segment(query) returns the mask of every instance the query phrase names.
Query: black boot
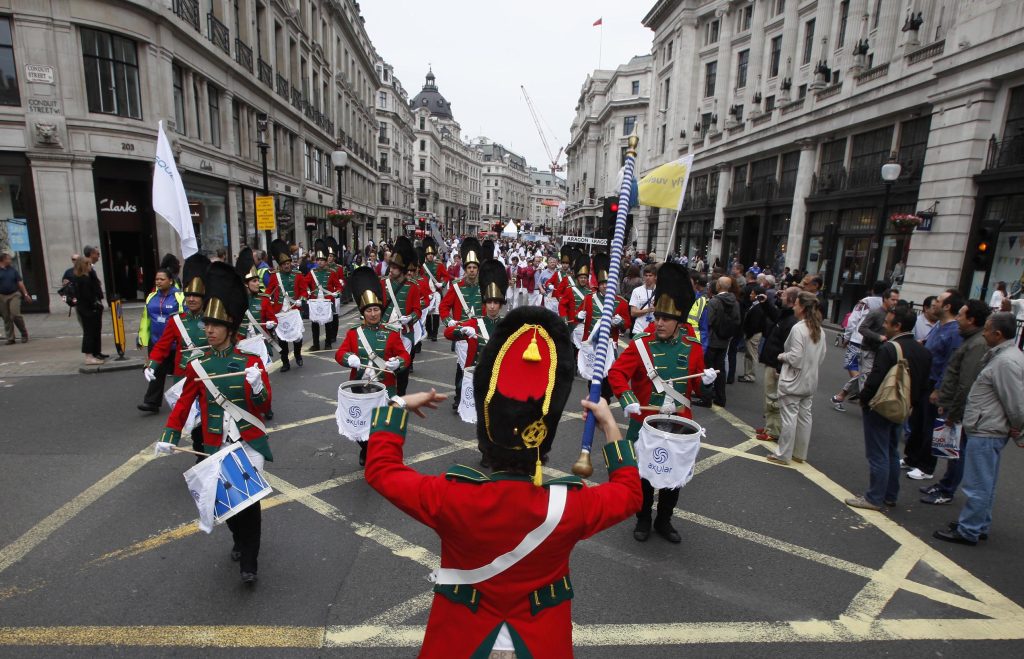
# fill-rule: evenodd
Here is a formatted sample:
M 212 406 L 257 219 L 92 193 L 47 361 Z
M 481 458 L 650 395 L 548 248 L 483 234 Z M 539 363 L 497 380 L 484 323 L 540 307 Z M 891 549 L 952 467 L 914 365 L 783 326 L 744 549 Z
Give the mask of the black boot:
M 654 530 L 662 537 L 673 544 L 677 544 L 681 542 L 681 535 L 675 530 L 670 521 L 666 520 L 658 520 L 654 525 Z
M 280 370 L 280 372 L 286 372 L 290 370 L 290 364 L 287 358 L 283 357 L 282 358 L 282 366 Z
M 368 441 L 361 441 L 356 443 L 358 443 L 360 447 L 359 460 L 359 466 L 365 466 L 366 462 L 367 449 L 368 445 Z
M 651 520 L 648 516 L 643 518 L 638 518 L 633 534 L 634 539 L 640 542 L 645 542 L 649 538 L 651 530 Z

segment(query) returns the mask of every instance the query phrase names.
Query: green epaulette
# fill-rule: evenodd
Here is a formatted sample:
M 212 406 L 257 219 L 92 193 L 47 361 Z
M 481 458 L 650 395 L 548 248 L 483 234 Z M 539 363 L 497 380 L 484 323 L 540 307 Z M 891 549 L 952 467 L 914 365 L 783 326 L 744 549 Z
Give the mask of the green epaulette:
M 582 479 L 574 475 L 567 475 L 544 482 L 542 487 L 549 487 L 553 485 L 564 485 L 570 488 L 583 488 L 584 486 Z
M 644 339 L 653 335 L 649 334 L 651 333 L 642 332 L 641 333 L 633 335 L 632 338 L 633 340 L 640 339 Z
M 700 340 L 695 337 L 692 337 L 688 335 L 684 335 L 686 336 L 682 337 L 695 345 L 702 345 Z
M 489 476 L 477 470 L 467 466 L 457 464 L 449 468 L 445 473 L 445 479 L 473 483 L 478 483 L 493 482 Z

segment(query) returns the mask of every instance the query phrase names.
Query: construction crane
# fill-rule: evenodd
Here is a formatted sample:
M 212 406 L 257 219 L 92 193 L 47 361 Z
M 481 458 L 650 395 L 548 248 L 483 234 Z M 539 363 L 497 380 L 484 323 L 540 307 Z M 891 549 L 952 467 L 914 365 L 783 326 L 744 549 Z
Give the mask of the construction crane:
M 546 137 L 539 117 L 532 101 L 524 86 L 520 85 L 525 100 L 528 107 L 549 160 L 549 167 L 553 175 L 564 170 L 564 165 L 558 164 L 564 152 L 564 147 L 560 147 L 554 155 Z

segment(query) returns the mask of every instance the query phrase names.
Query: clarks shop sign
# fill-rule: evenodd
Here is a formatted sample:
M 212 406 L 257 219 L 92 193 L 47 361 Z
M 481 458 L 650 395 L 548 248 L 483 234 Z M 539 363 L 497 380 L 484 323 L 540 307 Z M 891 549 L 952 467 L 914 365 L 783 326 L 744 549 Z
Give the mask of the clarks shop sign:
M 136 205 L 127 200 L 121 200 L 104 198 L 99 200 L 99 208 L 100 212 L 108 213 L 127 214 L 133 214 L 137 213 L 137 209 Z

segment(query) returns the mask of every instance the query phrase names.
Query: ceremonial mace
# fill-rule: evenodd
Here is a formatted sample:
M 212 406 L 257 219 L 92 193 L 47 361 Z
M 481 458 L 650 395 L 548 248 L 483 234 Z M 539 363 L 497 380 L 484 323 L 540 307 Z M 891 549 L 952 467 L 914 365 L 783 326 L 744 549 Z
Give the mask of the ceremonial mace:
M 618 196 L 618 208 L 611 248 L 609 274 L 603 303 L 605 309 L 613 310 L 619 286 L 620 265 L 623 249 L 627 219 L 632 201 L 631 196 L 633 186 L 636 151 L 639 140 L 635 134 L 629 137 L 623 175 Z M 609 340 L 612 313 L 606 313 L 601 316 L 595 331 L 596 337 L 594 341 L 596 356 L 588 397 L 591 402 L 597 402 L 601 394 L 601 387 L 607 353 L 605 342 Z M 587 415 L 582 438 L 582 447 L 579 459 L 573 464 L 572 473 L 585 479 L 592 475 L 593 467 L 590 455 L 596 426 L 596 417 L 592 413 Z

